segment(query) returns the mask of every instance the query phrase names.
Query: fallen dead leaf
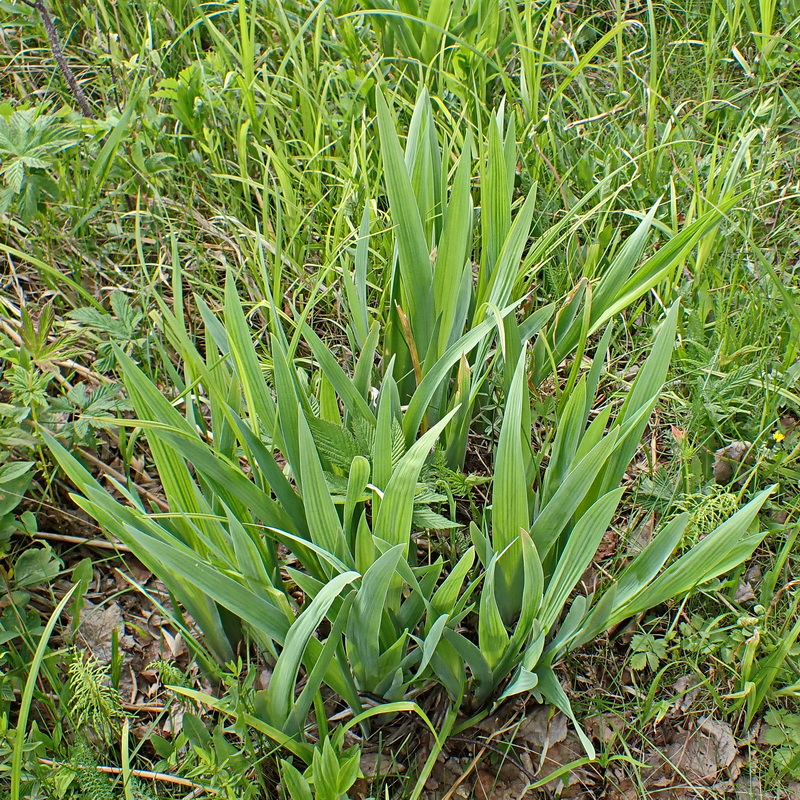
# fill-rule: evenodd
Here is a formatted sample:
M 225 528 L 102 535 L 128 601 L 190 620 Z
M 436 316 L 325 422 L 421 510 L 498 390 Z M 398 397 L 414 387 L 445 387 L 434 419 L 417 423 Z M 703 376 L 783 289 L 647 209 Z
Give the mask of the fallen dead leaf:
M 540 706 L 525 718 L 518 728 L 516 739 L 527 747 L 538 752 L 546 752 L 552 745 L 562 741 L 566 738 L 568 729 L 566 716 L 560 712 L 554 714 L 549 706 Z
M 94 655 L 98 659 L 104 663 L 110 662 L 112 657 L 112 635 L 116 630 L 120 648 L 126 650 L 134 645 L 134 640 L 130 637 L 125 635 L 125 626 L 121 609 L 117 603 L 108 603 L 104 605 L 95 605 L 86 599 L 78 631 L 86 646 Z
M 758 797 L 758 800 L 771 800 L 775 797 L 771 792 L 765 793 L 763 790 L 760 778 L 756 775 L 743 775 L 734 783 L 734 797 L 738 800 L 753 800 Z
M 728 768 L 734 760 L 738 751 L 736 742 L 729 724 L 715 719 L 711 717 L 707 717 L 701 720 L 699 727 L 702 731 L 710 736 L 715 741 L 715 752 L 717 764 L 720 767 Z
M 652 513 L 647 515 L 642 523 L 628 538 L 625 551 L 627 556 L 635 556 L 639 554 L 649 542 L 652 537 L 655 526 L 655 514 Z
M 712 469 L 712 473 L 716 483 L 724 485 L 730 483 L 738 469 L 738 467 L 752 446 L 750 442 L 736 441 L 715 451 L 715 460 Z
M 169 737 L 176 736 L 182 729 L 184 710 L 178 706 L 173 706 L 169 708 L 169 713 L 162 723 L 161 730 L 162 734 Z
M 674 683 L 673 688 L 678 698 L 672 707 L 671 712 L 673 716 L 683 715 L 688 711 L 697 696 L 701 684 L 699 682 L 692 686 L 692 682 L 696 680 L 696 676 L 688 674 L 679 677 Z
M 162 627 L 161 632 L 173 660 L 187 651 L 186 646 L 181 633 L 179 632 L 174 635 Z
M 590 717 L 585 722 L 585 728 L 588 734 L 594 739 L 606 745 L 627 728 L 627 722 L 618 715 L 609 713 Z
M 505 785 L 490 771 L 480 768 L 477 772 L 474 791 L 476 800 L 498 800 L 501 795 L 505 790 Z
M 403 774 L 406 770 L 406 765 L 395 760 L 392 756 L 381 753 L 366 753 L 361 756 L 360 763 L 360 768 L 365 777 L 372 778 L 394 774 Z
M 537 778 L 542 778 L 568 764 L 584 758 L 586 754 L 575 733 L 569 732 L 565 738 L 549 748 L 544 759 Z M 577 798 L 586 797 L 586 788 L 593 784 L 592 774 L 585 766 L 577 767 L 545 784 L 546 788 L 564 798 Z
M 711 785 L 718 781 L 722 772 L 732 763 L 738 751 L 730 726 L 725 723 L 706 716 L 694 731 L 685 731 L 680 728 L 673 729 L 671 740 L 664 750 L 675 771 L 690 781 Z

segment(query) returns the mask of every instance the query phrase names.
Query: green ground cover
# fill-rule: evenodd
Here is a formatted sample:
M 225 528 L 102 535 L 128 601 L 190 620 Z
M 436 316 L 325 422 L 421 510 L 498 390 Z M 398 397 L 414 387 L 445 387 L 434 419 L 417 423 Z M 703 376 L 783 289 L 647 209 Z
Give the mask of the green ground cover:
M 0 795 L 17 798 L 497 798 L 796 797 L 800 791 L 800 593 L 797 586 L 800 429 L 800 68 L 800 5 L 794 0 L 686 0 L 682 3 L 558 2 L 252 2 L 2 2 L 0 138 L 0 575 Z

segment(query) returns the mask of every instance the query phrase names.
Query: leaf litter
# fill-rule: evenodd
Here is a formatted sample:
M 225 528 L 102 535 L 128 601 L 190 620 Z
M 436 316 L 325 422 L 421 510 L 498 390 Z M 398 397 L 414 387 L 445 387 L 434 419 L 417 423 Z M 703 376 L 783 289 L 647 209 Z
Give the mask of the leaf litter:
M 738 742 L 729 723 L 708 715 L 699 717 L 689 712 L 701 686 L 694 675 L 679 677 L 673 688 L 677 696 L 666 717 L 656 724 L 650 734 L 637 736 L 628 719 L 618 714 L 597 714 L 584 721 L 584 728 L 601 751 L 614 752 L 614 742 L 624 736 L 630 748 L 625 757 L 588 763 L 581 743 L 564 715 L 545 706 L 536 707 L 519 719 L 511 723 L 507 712 L 487 718 L 464 736 L 473 745 L 470 753 L 456 752 L 454 745 L 441 756 L 426 787 L 426 800 L 449 800 L 460 797 L 482 800 L 522 800 L 526 798 L 570 798 L 577 800 L 637 800 L 647 798 L 662 800 L 682 800 L 686 798 L 766 798 L 780 800 L 768 793 L 741 794 L 748 778 L 743 769 L 745 762 L 742 752 L 746 742 Z M 498 757 L 498 745 L 505 743 L 508 757 Z M 534 779 L 538 788 L 529 788 Z M 638 749 L 631 743 L 638 740 Z

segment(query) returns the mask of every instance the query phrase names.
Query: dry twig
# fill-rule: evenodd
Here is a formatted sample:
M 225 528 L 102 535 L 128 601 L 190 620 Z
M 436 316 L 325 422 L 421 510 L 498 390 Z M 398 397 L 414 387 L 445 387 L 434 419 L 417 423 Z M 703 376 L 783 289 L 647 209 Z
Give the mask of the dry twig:
M 82 88 L 78 82 L 72 70 L 63 53 L 53 20 L 43 0 L 22 0 L 25 4 L 39 12 L 49 41 L 52 53 L 64 78 L 84 117 L 94 120 L 96 117 Z

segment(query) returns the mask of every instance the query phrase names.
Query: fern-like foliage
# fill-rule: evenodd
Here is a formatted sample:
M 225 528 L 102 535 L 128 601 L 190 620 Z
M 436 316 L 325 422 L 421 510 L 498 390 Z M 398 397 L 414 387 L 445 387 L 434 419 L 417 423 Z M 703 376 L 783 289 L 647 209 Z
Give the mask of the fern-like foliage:
M 72 749 L 70 761 L 70 767 L 74 772 L 83 797 L 87 800 L 117 800 L 111 779 L 97 768 L 98 763 L 90 747 L 85 742 L 79 742 Z
M 147 665 L 146 669 L 157 673 L 160 683 L 167 686 L 188 686 L 189 684 L 183 671 L 173 663 L 162 659 L 157 659 Z
M 119 730 L 119 720 L 125 717 L 119 692 L 110 683 L 109 667 L 101 662 L 91 653 L 83 655 L 76 653 L 69 667 L 69 679 L 71 692 L 70 705 L 80 727 L 90 726 L 103 741 L 110 742 L 112 738 Z
M 333 495 L 346 496 L 348 484 L 347 475 L 353 460 L 357 455 L 371 460 L 374 441 L 374 429 L 361 419 L 356 419 L 349 427 L 311 415 L 308 422 L 318 452 L 331 466 L 345 474 L 324 473 L 328 488 Z M 413 521 L 417 528 L 425 530 L 437 529 L 442 530 L 461 527 L 460 525 L 430 508 L 431 504 L 444 502 L 449 498 L 435 491 L 435 482 L 428 481 L 426 470 L 418 486 Z M 393 420 L 391 430 L 391 461 L 394 469 L 406 453 L 406 443 L 402 426 L 397 420 Z
M 85 741 L 80 741 L 71 749 L 69 768 L 75 774 L 77 782 L 80 788 L 82 800 L 117 800 L 123 795 L 119 783 L 121 776 L 115 779 L 99 768 L 98 761 L 91 747 Z M 131 777 L 131 790 L 134 800 L 157 800 L 156 796 L 145 783 L 135 777 Z
M 701 539 L 732 516 L 739 508 L 740 503 L 738 494 L 727 491 L 723 486 L 711 485 L 703 491 L 684 496 L 677 504 L 681 510 L 689 512 L 690 516 L 689 524 L 684 535 L 684 546 L 690 546 L 695 544 Z
M 368 458 L 369 453 L 363 448 L 362 444 L 352 432 L 343 426 L 327 420 L 311 416 L 308 421 L 319 454 L 333 466 L 347 472 L 354 458 L 360 455 Z

